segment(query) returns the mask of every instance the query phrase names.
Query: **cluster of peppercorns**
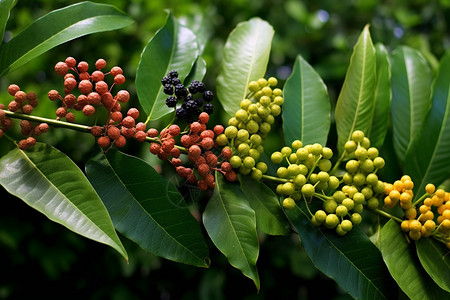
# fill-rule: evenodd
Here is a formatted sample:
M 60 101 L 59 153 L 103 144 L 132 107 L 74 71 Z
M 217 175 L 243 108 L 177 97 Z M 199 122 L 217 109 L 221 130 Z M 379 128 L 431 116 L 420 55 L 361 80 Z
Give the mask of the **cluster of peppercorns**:
M 219 146 L 228 146 L 232 152 L 232 156 L 229 161 L 233 169 L 237 169 L 240 174 L 247 175 L 251 173 L 251 176 L 258 180 L 262 178 L 263 174 L 267 171 L 267 165 L 262 162 L 257 162 L 261 154 L 264 150 L 263 143 L 267 135 L 270 131 L 276 117 L 280 115 L 281 111 L 281 106 L 284 101 L 282 95 L 282 90 L 278 88 L 274 88 L 278 83 L 277 78 L 271 77 L 269 79 L 261 78 L 256 81 L 250 82 L 248 88 L 250 92 L 247 98 L 242 100 L 239 108 L 233 117 L 229 119 L 228 125 L 223 134 L 217 136 L 217 142 Z
M 116 66 L 106 73 L 102 71 L 106 66 L 107 62 L 103 59 L 98 59 L 95 64 L 96 70 L 90 74 L 88 73 L 89 65 L 85 60 L 78 63 L 73 57 L 67 57 L 64 62 L 58 62 L 55 66 L 55 70 L 57 74 L 64 77 L 64 97 L 56 90 L 51 90 L 48 94 L 49 99 L 53 101 L 61 100 L 62 104 L 56 111 L 58 120 L 64 118 L 69 122 L 75 121 L 75 116 L 72 110 L 81 111 L 87 116 L 92 116 L 95 112 L 97 107 L 103 105 L 110 113 L 121 112 L 121 103 L 125 103 L 129 101 L 130 96 L 127 90 L 120 90 L 114 97 L 111 93 L 113 85 L 120 85 L 126 81 L 121 68 Z M 107 75 L 113 76 L 113 83 L 109 86 L 105 79 Z
M 12 112 L 21 112 L 24 114 L 31 114 L 33 110 L 38 104 L 37 98 L 34 92 L 25 93 L 24 91 L 21 91 L 19 86 L 15 84 L 11 84 L 8 88 L 8 91 L 11 96 L 14 96 L 14 100 L 10 101 L 7 108 Z M 34 124 L 30 121 L 25 119 L 20 122 L 21 133 L 26 137 L 18 142 L 19 149 L 25 150 L 35 145 L 36 141 L 35 136 L 37 136 L 48 131 L 49 127 L 47 123 L 36 123 Z M 13 124 L 12 119 L 7 117 L 4 111 L 5 107 L 3 104 L 0 104 L 0 138 L 3 136 L 4 132 L 10 128 Z
M 176 108 L 176 118 L 191 123 L 197 120 L 202 110 L 210 116 L 213 112 L 213 105 L 210 103 L 213 99 L 213 94 L 210 90 L 206 90 L 204 83 L 195 80 L 190 83 L 187 89 L 178 77 L 178 71 L 172 70 L 160 81 L 164 89 L 164 93 L 168 96 L 166 100 L 166 105 L 171 108 Z M 180 107 L 177 108 L 177 104 L 181 99 L 183 102 Z

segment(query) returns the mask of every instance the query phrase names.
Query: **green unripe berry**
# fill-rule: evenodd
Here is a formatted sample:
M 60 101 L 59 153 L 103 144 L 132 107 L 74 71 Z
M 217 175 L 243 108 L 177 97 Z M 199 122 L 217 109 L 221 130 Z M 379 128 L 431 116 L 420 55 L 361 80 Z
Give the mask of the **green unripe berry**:
M 353 200 L 356 204 L 360 204 L 364 203 L 365 199 L 366 199 L 364 195 L 362 193 L 358 192 L 353 195 Z
M 359 162 L 355 160 L 350 160 L 346 163 L 346 167 L 345 167 L 348 173 L 355 174 L 357 171 L 359 167 Z
M 291 145 L 293 150 L 296 151 L 302 147 L 303 145 L 303 143 L 299 140 L 294 140 Z
M 324 190 L 328 189 L 328 182 L 323 182 L 319 181 L 316 186 L 316 190 L 320 191 L 324 191 Z
M 273 103 L 277 105 L 282 106 L 284 102 L 284 98 L 280 96 L 276 96 L 273 100 Z
M 377 185 L 378 181 L 378 176 L 376 174 L 372 173 L 370 174 L 368 174 L 366 178 L 366 183 L 373 186 Z
M 295 191 L 291 196 L 296 202 L 300 200 L 301 198 L 302 200 L 302 196 L 301 192 L 297 191 Z
M 316 143 L 312 145 L 311 149 L 311 153 L 316 156 L 318 156 L 322 154 L 322 152 L 323 148 L 321 144 L 317 143 Z
M 384 192 L 385 185 L 382 181 L 378 181 L 374 187 L 373 185 L 373 189 L 374 193 L 379 194 Z
M 359 144 L 366 149 L 369 149 L 370 145 L 370 140 L 366 137 L 364 137 L 363 141 Z
M 339 221 L 338 216 L 335 214 L 328 214 L 326 217 L 324 224 L 325 226 L 326 227 L 330 229 L 334 228 L 338 225 Z
M 264 120 L 265 122 L 271 125 L 275 122 L 275 119 L 273 115 L 268 115 Z
M 361 215 L 358 213 L 353 213 L 351 216 L 350 220 L 353 224 L 354 225 L 359 225 L 361 223 L 362 219 Z
M 274 97 L 275 95 L 275 97 L 278 96 L 282 96 L 283 93 L 281 89 L 279 88 L 275 88 L 272 93 Z
M 347 207 L 343 205 L 338 205 L 336 209 L 336 214 L 338 217 L 342 217 L 346 215 L 347 215 L 348 211 Z M 345 202 L 345 199 L 344 200 Z
M 262 145 L 259 145 L 255 148 L 258 152 L 263 153 L 264 151 L 264 149 Z
M 251 114 L 256 114 L 258 109 L 258 105 L 254 103 L 253 103 L 251 104 L 250 104 L 248 108 L 248 112 Z
M 346 197 L 344 192 L 340 191 L 335 191 L 333 195 L 333 199 L 338 203 L 342 203 L 342 202 Z
M 385 163 L 385 160 L 381 157 L 375 157 L 373 161 L 375 168 L 379 169 L 384 167 Z
M 271 103 L 272 102 L 270 97 L 266 95 L 262 96 L 259 100 L 259 103 L 264 107 L 268 107 Z
M 272 103 L 269 108 L 270 108 L 270 114 L 275 117 L 279 116 L 281 113 L 281 107 L 279 105 Z
M 241 122 L 237 125 L 239 126 L 237 127 L 239 130 L 246 129 L 246 123 L 245 122 Z
M 326 159 L 331 159 L 332 155 L 333 157 L 333 152 L 330 148 L 326 147 L 323 147 L 322 152 L 323 158 Z
M 250 148 L 250 146 L 246 143 L 243 143 L 239 144 L 237 149 L 240 155 L 240 156 L 244 156 L 248 155 Z
M 347 231 L 343 230 L 341 225 L 339 223 L 336 227 L 336 233 L 340 236 L 345 236 L 347 233 Z
M 286 195 L 291 195 L 295 192 L 295 188 L 294 184 L 290 182 L 287 182 L 283 184 L 283 193 Z
M 229 161 L 231 166 L 234 168 L 239 168 L 242 164 L 242 160 L 239 156 L 235 155 L 231 157 Z
M 307 159 L 309 154 L 309 151 L 307 149 L 303 148 L 300 148 L 296 150 L 296 153 L 298 160 L 303 161 Z
M 367 207 L 370 209 L 377 209 L 379 206 L 379 200 L 377 198 L 374 197 L 370 198 L 367 202 Z
M 232 126 L 237 127 L 240 122 L 234 117 L 233 117 L 229 119 L 228 124 L 230 126 Z
M 259 115 L 262 119 L 263 118 L 267 117 L 270 113 L 269 109 L 267 107 L 261 106 L 260 106 L 257 111 L 258 117 Z
M 357 130 L 352 133 L 352 140 L 356 142 L 357 143 L 362 142 L 364 138 L 364 132 L 360 130 Z
M 301 189 L 302 194 L 306 197 L 310 197 L 314 195 L 315 191 L 315 187 L 311 184 L 307 183 L 309 184 L 304 184 Z
M 296 175 L 293 181 L 294 185 L 297 187 L 301 187 L 306 184 L 306 178 L 303 174 L 299 174 L 297 175 Z
M 318 223 L 323 223 L 326 219 L 327 213 L 326 215 L 325 211 L 321 210 L 317 210 L 314 215 L 315 218 Z
M 306 176 L 307 175 L 309 171 L 307 167 L 305 165 L 301 164 L 299 166 L 300 173 L 298 173 Z
M 309 178 L 310 182 L 314 185 L 315 184 L 319 181 L 318 174 L 316 173 L 311 173 Z
M 338 178 L 335 176 L 330 176 L 328 182 L 328 184 L 329 188 L 333 190 L 339 187 L 340 182 Z
M 294 208 L 296 204 L 295 205 L 295 201 L 292 198 L 288 197 L 283 200 L 283 208 L 288 209 L 286 210 L 290 210 Z
M 248 86 L 248 87 L 251 92 L 255 92 L 259 91 L 260 87 L 257 81 L 251 81 Z
M 357 147 L 357 145 L 354 141 L 350 140 L 346 142 L 344 146 L 345 150 L 347 153 L 351 153 L 355 151 Z
M 250 143 L 252 144 L 253 148 L 260 145 L 262 143 L 262 139 L 260 135 L 256 134 L 252 134 L 250 137 Z
M 291 153 L 288 157 L 288 161 L 292 164 L 296 164 L 298 159 L 297 158 L 296 154 L 295 153 Z
M 269 133 L 271 129 L 271 125 L 269 123 L 265 122 L 264 122 L 259 126 L 259 130 L 262 134 L 266 134 Z
M 261 90 L 261 91 L 264 96 L 268 96 L 268 97 L 272 96 L 272 89 L 268 86 L 264 87 Z
M 269 87 L 270 86 L 276 86 L 278 84 L 278 80 L 274 77 L 270 77 L 268 80 Z
M 256 161 L 260 158 L 261 153 L 256 149 L 249 149 L 248 154 L 251 157 Z
M 228 144 L 228 140 L 227 136 L 223 133 L 218 136 L 217 135 L 216 141 L 219 146 L 224 146 Z
M 245 140 L 249 139 L 249 133 L 248 131 L 244 129 L 240 129 L 237 134 L 236 139 L 242 141 L 247 141 Z
M 275 164 L 280 164 L 283 160 L 283 154 L 281 152 L 275 151 L 277 152 L 273 152 L 271 156 L 271 161 Z
M 278 184 L 276 187 L 276 193 L 280 195 L 283 195 L 283 184 Z
M 287 147 L 283 147 L 281 150 L 281 152 L 284 156 L 288 157 L 292 152 L 292 149 L 291 148 L 286 146 Z
M 364 187 L 361 191 L 361 192 L 364 196 L 365 199 L 370 199 L 373 195 L 373 191 L 371 187 L 372 186 L 368 186 Z
M 288 175 L 288 171 L 286 167 L 279 167 L 277 170 L 277 176 L 281 178 L 286 178 Z
M 319 169 L 322 171 L 328 172 L 331 169 L 332 165 L 331 161 L 328 159 L 321 159 L 318 164 Z
M 328 173 L 324 171 L 320 171 L 318 174 L 318 180 L 321 182 L 328 182 L 328 181 L 330 177 Z
M 353 209 L 353 212 L 358 213 L 362 213 L 364 208 L 363 204 L 356 204 Z
M 347 185 L 349 185 L 353 183 L 353 175 L 351 175 L 351 174 L 347 172 L 347 174 L 346 172 L 343 176 L 343 182 Z
M 288 171 L 288 175 L 289 177 L 293 177 L 297 175 L 298 173 L 299 175 L 300 168 L 299 170 L 299 166 L 295 164 L 290 164 L 292 165 L 289 165 L 287 169 Z
M 255 159 L 253 157 L 249 156 L 248 156 L 243 159 L 243 165 L 245 168 L 252 169 L 255 165 Z
M 367 157 L 367 151 L 366 149 L 362 147 L 358 147 L 355 151 L 355 155 L 356 159 L 362 161 L 366 159 Z
M 265 174 L 267 172 L 268 168 L 267 164 L 263 162 L 259 162 L 256 164 L 256 168 L 260 170 L 261 170 L 262 174 Z
M 267 80 L 265 78 L 261 78 L 257 80 L 258 83 L 260 88 L 266 87 L 268 84 Z
M 243 99 L 240 104 L 240 108 L 246 111 L 248 110 L 248 108 L 252 103 L 252 101 L 248 99 Z
M 247 127 L 246 125 L 248 131 L 250 132 L 248 133 L 254 134 L 258 132 L 259 128 L 259 127 L 258 123 L 254 120 L 250 120 L 249 122 L 248 120 Z
M 335 213 L 338 206 L 337 202 L 333 200 L 329 199 L 327 201 L 323 203 L 323 207 L 326 212 L 330 214 L 331 213 Z
M 360 186 L 364 185 L 366 180 L 366 176 L 362 173 L 358 173 L 353 176 L 353 181 L 354 185 L 359 186 Z
M 238 132 L 238 129 L 234 126 L 228 126 L 225 130 L 225 134 L 228 139 L 232 139 L 236 137 Z
M 307 158 L 304 162 L 303 164 L 309 169 L 312 169 L 315 163 L 315 157 L 314 155 L 310 153 Z
M 374 147 L 370 147 L 368 150 L 368 155 L 370 159 L 376 159 L 374 158 L 378 157 L 379 153 L 378 149 Z
M 366 173 L 370 173 L 374 171 L 374 165 L 373 161 L 369 158 L 361 162 L 360 167 L 361 170 Z
M 315 216 L 312 216 L 310 222 L 311 220 L 311 222 L 314 226 L 318 227 L 322 224 L 320 222 L 319 224 L 316 220 Z
M 250 168 L 250 169 L 245 167 L 242 165 L 239 169 L 239 173 L 245 175 L 251 174 L 249 173 L 253 170 Z
M 341 225 L 342 230 L 347 231 L 347 232 L 351 230 L 353 226 L 352 222 L 349 220 L 343 220 L 340 225 Z
M 348 210 L 352 210 L 354 208 L 355 204 L 354 200 L 353 200 L 349 198 L 345 198 L 342 202 L 341 205 L 345 206 Z
M 253 168 L 252 170 L 251 177 L 256 180 L 261 180 L 263 173 L 261 172 L 262 171 L 256 168 Z
M 347 194 L 349 198 L 353 198 L 354 196 L 358 191 L 358 189 L 354 186 L 348 186 L 347 190 L 346 191 Z

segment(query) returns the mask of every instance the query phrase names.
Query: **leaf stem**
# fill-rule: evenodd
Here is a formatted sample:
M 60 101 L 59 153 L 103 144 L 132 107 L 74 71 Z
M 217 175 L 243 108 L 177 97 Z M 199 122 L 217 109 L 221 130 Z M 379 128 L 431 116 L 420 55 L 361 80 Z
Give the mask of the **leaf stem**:
M 428 197 L 432 195 L 430 194 L 426 193 L 423 195 L 413 203 L 414 208 L 415 207 Z
M 272 181 L 272 182 L 283 183 L 289 182 L 289 180 L 282 178 L 277 177 L 268 175 L 262 175 L 262 176 L 261 180 Z
M 342 162 L 345 157 L 347 153 L 348 152 L 344 151 L 341 156 L 336 162 L 334 166 L 329 173 L 330 175 L 334 175 L 334 173 L 339 166 L 341 162 Z
M 394 220 L 399 223 L 403 222 L 403 220 L 399 218 L 388 213 L 387 212 L 380 209 L 376 209 L 372 210 L 372 211 L 381 216 L 383 216 Z

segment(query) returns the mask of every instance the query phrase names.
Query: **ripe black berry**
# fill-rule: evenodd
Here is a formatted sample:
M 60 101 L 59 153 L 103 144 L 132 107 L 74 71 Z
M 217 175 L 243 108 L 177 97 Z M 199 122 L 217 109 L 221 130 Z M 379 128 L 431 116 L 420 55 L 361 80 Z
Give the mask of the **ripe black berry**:
M 173 96 L 169 96 L 166 100 L 166 105 L 169 107 L 175 107 L 177 103 L 177 99 Z
M 213 112 L 213 107 L 211 103 L 206 103 L 208 104 L 205 104 L 203 108 L 204 112 L 208 113 L 210 116 Z
M 171 84 L 165 84 L 164 87 L 164 93 L 168 95 L 173 95 L 173 88 Z
M 168 77 L 173 78 L 179 77 L 178 76 L 178 74 L 176 70 L 171 70 L 170 72 L 169 70 Z
M 200 98 L 199 98 L 195 100 L 195 102 L 197 106 L 198 108 L 199 106 L 199 108 L 203 106 L 204 103 L 202 99 Z
M 177 118 L 182 120 L 186 120 L 186 119 L 188 116 L 187 112 L 183 107 L 179 107 L 181 108 L 176 109 L 176 116 Z
M 179 84 L 178 83 L 175 87 L 175 95 L 178 97 L 183 97 L 187 95 L 187 89 L 183 86 L 185 85 Z
M 191 94 L 195 94 L 199 92 L 199 81 L 195 80 L 189 85 L 189 91 Z
M 171 78 L 170 78 L 167 76 L 166 76 L 162 78 L 161 83 L 164 87 L 166 84 L 171 84 Z
M 171 81 L 172 85 L 177 86 L 175 85 L 181 84 L 181 80 L 178 78 L 172 78 Z
M 211 91 L 207 90 L 208 91 L 205 91 L 203 95 L 203 99 L 207 102 L 209 102 L 213 100 L 213 93 Z

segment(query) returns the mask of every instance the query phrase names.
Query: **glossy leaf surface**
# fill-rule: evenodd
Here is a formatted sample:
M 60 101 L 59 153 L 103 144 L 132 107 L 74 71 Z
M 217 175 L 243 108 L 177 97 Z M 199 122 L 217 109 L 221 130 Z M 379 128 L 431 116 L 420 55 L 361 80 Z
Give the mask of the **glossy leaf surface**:
M 43 214 L 51 220 L 64 226 L 78 234 L 112 247 L 120 253 L 124 258 L 128 259 L 127 254 L 116 233 L 110 217 L 105 207 L 99 197 L 82 172 L 65 154 L 46 144 L 37 143 L 34 147 L 26 151 L 14 148 L 0 158 L 0 184 L 10 193 L 21 199 L 26 203 Z M 8 143 L 4 138 L 1 143 Z
M 209 263 L 208 258 L 208 251 L 198 223 L 190 213 L 181 195 L 175 186 L 158 174 L 151 166 L 141 159 L 110 149 L 106 154 L 100 153 L 88 161 L 86 167 L 87 175 L 107 208 L 117 230 L 135 242 L 145 250 L 162 257 L 175 261 L 202 267 L 207 267 Z
M 391 80 L 392 90 L 392 97 L 391 110 L 393 133 L 393 142 L 396 155 L 402 164 L 405 160 L 405 156 L 415 133 L 422 129 L 424 118 L 430 107 L 431 76 L 429 68 L 426 61 L 419 52 L 413 49 L 404 46 L 397 49 L 392 53 L 391 64 L 392 76 Z
M 134 21 L 114 6 L 89 2 L 82 2 L 61 9 L 55 10 L 38 19 L 7 43 L 0 48 L 0 75 L 10 72 L 18 68 L 32 59 L 61 44 L 66 42 L 88 34 L 119 29 L 131 24 Z
M 345 142 L 349 140 L 354 130 L 361 130 L 366 133 L 371 125 L 374 100 L 374 94 L 376 83 L 375 49 L 371 39 L 368 24 L 361 33 L 353 51 L 342 88 L 337 101 L 335 113 L 336 126 L 338 137 L 338 143 L 337 145 L 339 153 L 343 153 Z
M 0 37 L 1 41 L 3 41 L 5 30 L 6 25 L 9 18 L 10 12 L 15 2 L 14 0 L 0 0 Z
M 391 299 L 395 294 L 395 287 L 392 286 L 392 281 L 382 259 L 379 251 L 358 226 L 354 228 L 344 236 L 338 236 L 335 232 L 324 229 L 317 229 L 310 221 L 310 215 L 304 203 L 300 203 L 300 208 L 298 205 L 293 209 L 286 212 L 287 217 L 295 227 L 299 234 L 304 247 L 316 267 L 334 280 L 353 297 L 357 299 Z
M 198 45 L 196 41 L 196 37 L 190 29 L 180 25 L 170 12 L 166 24 L 152 37 L 142 52 L 136 75 L 136 89 L 140 103 L 148 117 L 148 120 L 156 120 L 172 112 L 174 108 L 170 108 L 165 105 L 166 94 L 164 94 L 161 79 L 168 74 L 169 71 L 176 70 L 182 83 L 190 72 L 199 54 Z
M 260 282 L 256 266 L 259 251 L 259 245 L 256 227 L 256 220 L 255 213 L 248 203 L 237 182 L 233 183 L 228 182 L 220 173 L 216 172 L 216 184 L 212 198 L 209 201 L 203 214 L 203 223 L 211 239 L 215 245 L 227 258 L 230 264 L 242 271 L 243 274 L 253 280 L 259 291 Z
M 295 62 L 292 73 L 286 82 L 283 89 L 284 103 L 282 107 L 283 128 L 285 144 L 290 145 L 294 140 L 299 139 L 305 144 L 310 144 L 319 143 L 325 146 L 330 128 L 330 114 L 331 108 L 326 86 L 316 71 L 299 55 Z
M 227 40 L 225 46 L 219 74 L 216 83 L 217 95 L 224 109 L 230 116 L 234 116 L 235 111 L 239 108 L 240 102 L 245 99 L 248 93 L 248 85 L 250 81 L 259 79 L 265 75 L 270 53 L 272 40 L 274 33 L 272 26 L 259 18 L 254 18 L 238 24 L 236 28 L 232 31 Z

